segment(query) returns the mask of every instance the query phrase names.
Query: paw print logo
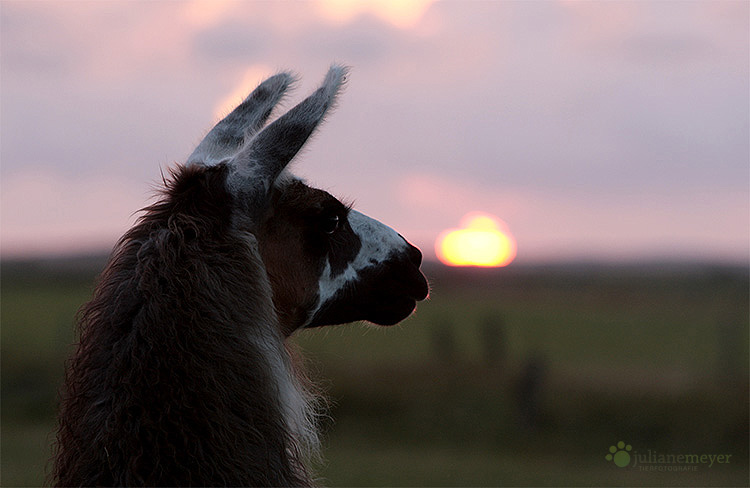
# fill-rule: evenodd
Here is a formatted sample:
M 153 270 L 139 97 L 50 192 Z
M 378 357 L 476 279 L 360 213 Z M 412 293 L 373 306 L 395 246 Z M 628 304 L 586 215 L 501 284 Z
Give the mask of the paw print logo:
M 604 458 L 608 461 L 613 461 L 615 465 L 622 468 L 627 466 L 630 464 L 631 458 L 629 453 L 632 449 L 631 445 L 627 445 L 622 440 L 615 445 L 609 447 L 609 453 Z

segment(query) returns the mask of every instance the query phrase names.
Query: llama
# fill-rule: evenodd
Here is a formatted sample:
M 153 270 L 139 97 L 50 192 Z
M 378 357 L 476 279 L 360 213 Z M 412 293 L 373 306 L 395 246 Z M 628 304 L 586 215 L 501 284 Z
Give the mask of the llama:
M 346 68 L 332 65 L 319 89 L 267 126 L 272 110 L 295 79 L 285 72 L 266 79 L 234 110 L 208 133 L 184 164 L 173 169 L 157 202 L 144 209 L 137 223 L 119 240 L 91 298 L 78 314 L 79 343 L 68 364 L 61 396 L 52 483 L 62 486 L 137 485 L 311 486 L 314 480 L 303 464 L 317 444 L 315 398 L 284 342 L 297 329 L 363 320 L 389 326 L 407 317 L 428 294 L 428 285 L 420 269 L 422 254 L 393 229 L 348 207 L 325 191 L 308 186 L 285 169 L 333 105 L 347 74 Z

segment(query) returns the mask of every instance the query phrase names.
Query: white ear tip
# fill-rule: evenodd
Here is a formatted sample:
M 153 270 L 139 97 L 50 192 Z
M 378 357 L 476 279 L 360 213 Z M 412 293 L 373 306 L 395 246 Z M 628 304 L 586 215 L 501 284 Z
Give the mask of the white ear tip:
M 283 93 L 292 85 L 297 81 L 296 77 L 292 74 L 288 72 L 280 72 L 268 78 L 258 85 L 258 87 L 245 98 L 248 100 L 262 91 L 267 95 L 275 94 L 278 96 Z
M 338 90 L 341 85 L 345 84 L 347 80 L 347 76 L 349 72 L 350 68 L 346 66 L 337 64 L 333 64 L 330 68 L 328 72 L 324 81 L 324 86 L 328 87 L 334 91 L 334 92 Z

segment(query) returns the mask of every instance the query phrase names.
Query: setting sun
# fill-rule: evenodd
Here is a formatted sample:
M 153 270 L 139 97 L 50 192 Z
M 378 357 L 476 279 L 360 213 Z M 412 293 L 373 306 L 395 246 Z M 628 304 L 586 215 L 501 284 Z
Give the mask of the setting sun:
M 438 236 L 435 246 L 437 255 L 441 262 L 448 265 L 459 266 L 502 267 L 512 262 L 516 255 L 516 242 L 504 223 L 491 215 L 477 212 L 468 213 L 462 220 L 460 228 L 446 230 Z

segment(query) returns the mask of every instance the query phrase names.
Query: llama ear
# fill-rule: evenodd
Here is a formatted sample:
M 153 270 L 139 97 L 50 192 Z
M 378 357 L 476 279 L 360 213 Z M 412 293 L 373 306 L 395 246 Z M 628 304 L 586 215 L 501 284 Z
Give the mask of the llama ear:
M 311 95 L 265 128 L 237 153 L 229 163 L 231 169 L 227 182 L 229 189 L 250 198 L 250 204 L 262 204 L 275 180 L 301 148 L 322 120 L 330 107 L 334 104 L 337 93 L 346 80 L 347 67 L 333 65 L 329 70 L 322 85 Z
M 211 130 L 188 158 L 186 165 L 198 164 L 212 165 L 230 157 L 261 128 L 284 93 L 294 81 L 294 77 L 288 73 L 280 73 L 269 78 L 262 83 L 237 107 Z

